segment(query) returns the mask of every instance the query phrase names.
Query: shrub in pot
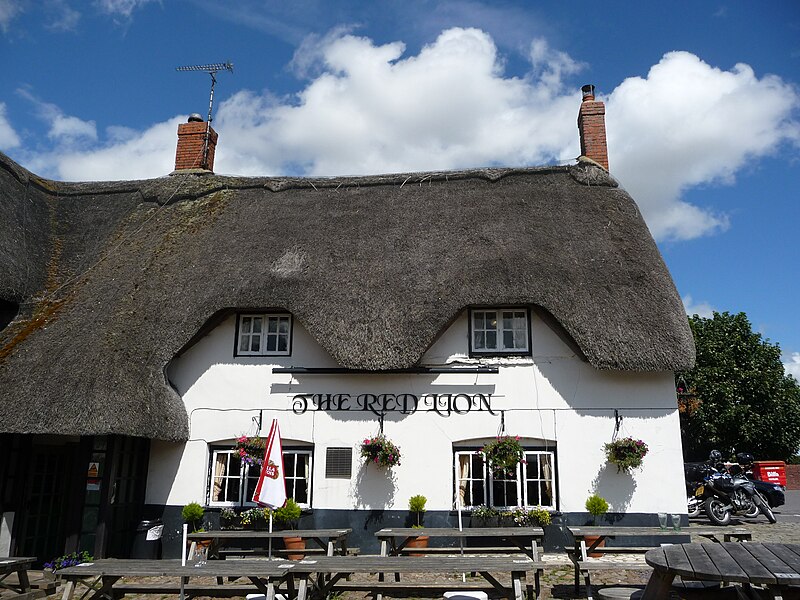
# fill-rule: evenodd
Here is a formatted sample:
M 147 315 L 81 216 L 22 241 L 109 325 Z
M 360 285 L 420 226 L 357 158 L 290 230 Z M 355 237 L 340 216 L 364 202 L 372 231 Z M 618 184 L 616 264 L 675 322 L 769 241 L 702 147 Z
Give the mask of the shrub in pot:
M 274 511 L 274 517 L 280 527 L 290 530 L 297 529 L 298 524 L 302 511 L 300 507 L 292 498 L 288 498 L 283 506 Z M 287 550 L 305 550 L 305 540 L 299 536 L 284 535 L 284 543 Z M 304 553 L 296 552 L 287 554 L 288 560 L 300 560 L 304 557 Z
M 593 525 L 597 525 L 598 518 L 608 512 L 609 506 L 608 502 L 596 493 L 589 496 L 586 501 L 585 506 L 586 510 L 593 516 Z M 600 536 L 583 536 L 587 545 L 593 544 Z M 591 557 L 601 557 L 602 553 L 593 552 L 588 554 Z M 605 546 L 605 540 L 602 540 L 598 546 Z
M 422 524 L 427 498 L 421 495 L 414 495 L 409 500 L 409 509 L 415 519 L 415 523 L 411 528 L 419 529 L 424 528 Z M 406 545 L 411 548 L 428 548 L 429 536 L 425 535 L 421 535 L 409 540 Z M 411 553 L 410 556 L 420 557 L 425 555 L 420 553 Z

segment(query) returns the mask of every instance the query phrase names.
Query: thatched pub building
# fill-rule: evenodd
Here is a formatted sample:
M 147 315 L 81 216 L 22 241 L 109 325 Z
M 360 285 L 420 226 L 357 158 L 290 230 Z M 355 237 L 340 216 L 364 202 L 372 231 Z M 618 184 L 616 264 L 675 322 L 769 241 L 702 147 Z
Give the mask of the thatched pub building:
M 165 552 L 176 555 L 181 506 L 195 500 L 207 507 L 211 522 L 221 508 L 247 509 L 256 470 L 241 463 L 234 449 L 237 437 L 261 433 L 277 418 L 282 432 L 287 491 L 304 509 L 304 527 L 352 526 L 354 545 L 374 550 L 372 531 L 405 522 L 411 495 L 427 496 L 427 525 L 455 524 L 459 507 L 466 522 L 475 506 L 541 506 L 560 516 L 559 523 L 586 522 L 585 499 L 593 491 L 605 497 L 621 523 L 656 524 L 656 512 L 686 513 L 674 371 L 691 367 L 695 353 L 684 310 L 669 273 L 635 203 L 607 171 L 602 104 L 587 93 L 578 119 L 584 157 L 574 165 L 316 179 L 219 176 L 179 157 L 174 174 L 153 180 L 97 183 L 66 183 L 43 180 L 0 154 L 0 553 L 49 557 L 82 548 L 98 556 L 126 556 L 137 521 L 158 516 L 165 521 Z M 493 474 L 476 451 L 501 433 L 519 437 L 527 461 L 503 478 Z M 616 435 L 643 439 L 650 449 L 640 469 L 622 473 L 606 461 L 603 446 Z M 401 449 L 401 463 L 388 469 L 364 462 L 358 451 L 363 440 L 381 432 Z

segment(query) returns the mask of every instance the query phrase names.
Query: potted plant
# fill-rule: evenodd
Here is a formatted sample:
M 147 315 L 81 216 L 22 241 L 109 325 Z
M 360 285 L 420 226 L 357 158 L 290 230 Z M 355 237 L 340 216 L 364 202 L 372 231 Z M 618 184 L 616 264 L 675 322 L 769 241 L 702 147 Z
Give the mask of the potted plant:
M 374 464 L 378 466 L 390 468 L 400 464 L 400 451 L 398 447 L 382 434 L 369 438 L 364 439 L 360 446 L 360 453 L 362 457 L 366 459 L 366 462 Z
M 189 526 L 192 533 L 204 531 L 203 526 L 203 519 L 205 511 L 203 507 L 198 502 L 191 502 L 183 507 L 182 512 L 182 518 Z
M 498 436 L 495 440 L 486 444 L 478 452 L 484 455 L 485 459 L 495 473 L 513 473 L 519 463 L 524 461 L 524 452 L 522 446 L 519 441 L 519 436 Z
M 236 512 L 232 508 L 226 507 L 221 509 L 220 514 L 220 527 L 223 529 L 236 529 L 238 524 L 238 516 Z
M 598 518 L 608 512 L 609 506 L 608 502 L 602 497 L 595 493 L 589 496 L 585 503 L 585 508 L 593 517 L 592 525 L 597 525 Z M 586 544 L 590 546 L 594 544 L 598 540 L 600 536 L 595 536 L 589 535 L 584 537 Z M 602 556 L 602 553 L 591 552 L 588 556 L 597 558 Z M 605 546 L 605 540 L 602 540 L 597 546 Z
M 499 514 L 497 510 L 486 505 L 479 505 L 472 510 L 471 515 L 473 524 L 479 527 L 496 527 L 498 523 L 498 518 Z
M 240 515 L 240 523 L 244 529 L 259 529 L 264 527 L 269 518 L 269 509 L 256 507 L 243 511 Z
M 605 453 L 608 461 L 616 465 L 619 472 L 630 472 L 631 469 L 635 469 L 641 467 L 642 461 L 648 452 L 649 448 L 644 441 L 635 439 L 631 437 L 616 439 L 609 443 L 604 444 Z
M 422 523 L 427 499 L 424 495 L 415 495 L 410 498 L 408 503 L 410 511 L 415 518 L 415 524 L 412 525 L 412 528 L 419 529 L 424 528 Z M 406 545 L 411 548 L 428 548 L 429 536 L 425 535 L 421 535 L 409 540 Z M 410 556 L 418 557 L 425 556 L 422 553 L 411 553 Z
M 297 529 L 302 510 L 293 498 L 288 498 L 283 506 L 274 511 L 274 517 L 278 524 L 285 529 L 292 530 Z M 305 549 L 305 540 L 301 537 L 289 535 L 285 535 L 283 539 L 286 549 L 296 551 Z M 300 560 L 304 558 L 304 553 L 295 552 L 291 552 L 286 555 L 289 560 Z
M 552 518 L 550 514 L 546 509 L 539 507 L 528 509 L 519 506 L 512 511 L 513 519 L 515 524 L 521 527 L 543 527 L 552 523 Z

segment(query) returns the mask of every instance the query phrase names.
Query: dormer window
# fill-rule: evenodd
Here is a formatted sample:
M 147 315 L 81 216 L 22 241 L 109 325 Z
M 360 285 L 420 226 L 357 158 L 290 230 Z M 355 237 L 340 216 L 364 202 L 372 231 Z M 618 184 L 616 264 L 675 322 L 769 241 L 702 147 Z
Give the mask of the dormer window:
M 239 314 L 236 355 L 253 356 L 290 355 L 291 351 L 291 315 L 284 313 L 280 314 Z
M 474 309 L 470 311 L 470 352 L 475 355 L 530 355 L 530 343 L 529 310 L 522 308 L 492 308 L 490 309 Z

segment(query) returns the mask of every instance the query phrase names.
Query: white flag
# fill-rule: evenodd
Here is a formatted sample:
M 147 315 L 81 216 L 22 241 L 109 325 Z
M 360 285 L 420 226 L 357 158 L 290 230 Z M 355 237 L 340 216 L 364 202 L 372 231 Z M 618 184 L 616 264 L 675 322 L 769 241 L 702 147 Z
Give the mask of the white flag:
M 277 420 L 273 420 L 270 432 L 267 438 L 265 448 L 265 454 L 257 486 L 254 493 L 253 501 L 260 506 L 264 506 L 274 509 L 282 507 L 285 503 L 287 498 L 286 494 L 281 439 Z

